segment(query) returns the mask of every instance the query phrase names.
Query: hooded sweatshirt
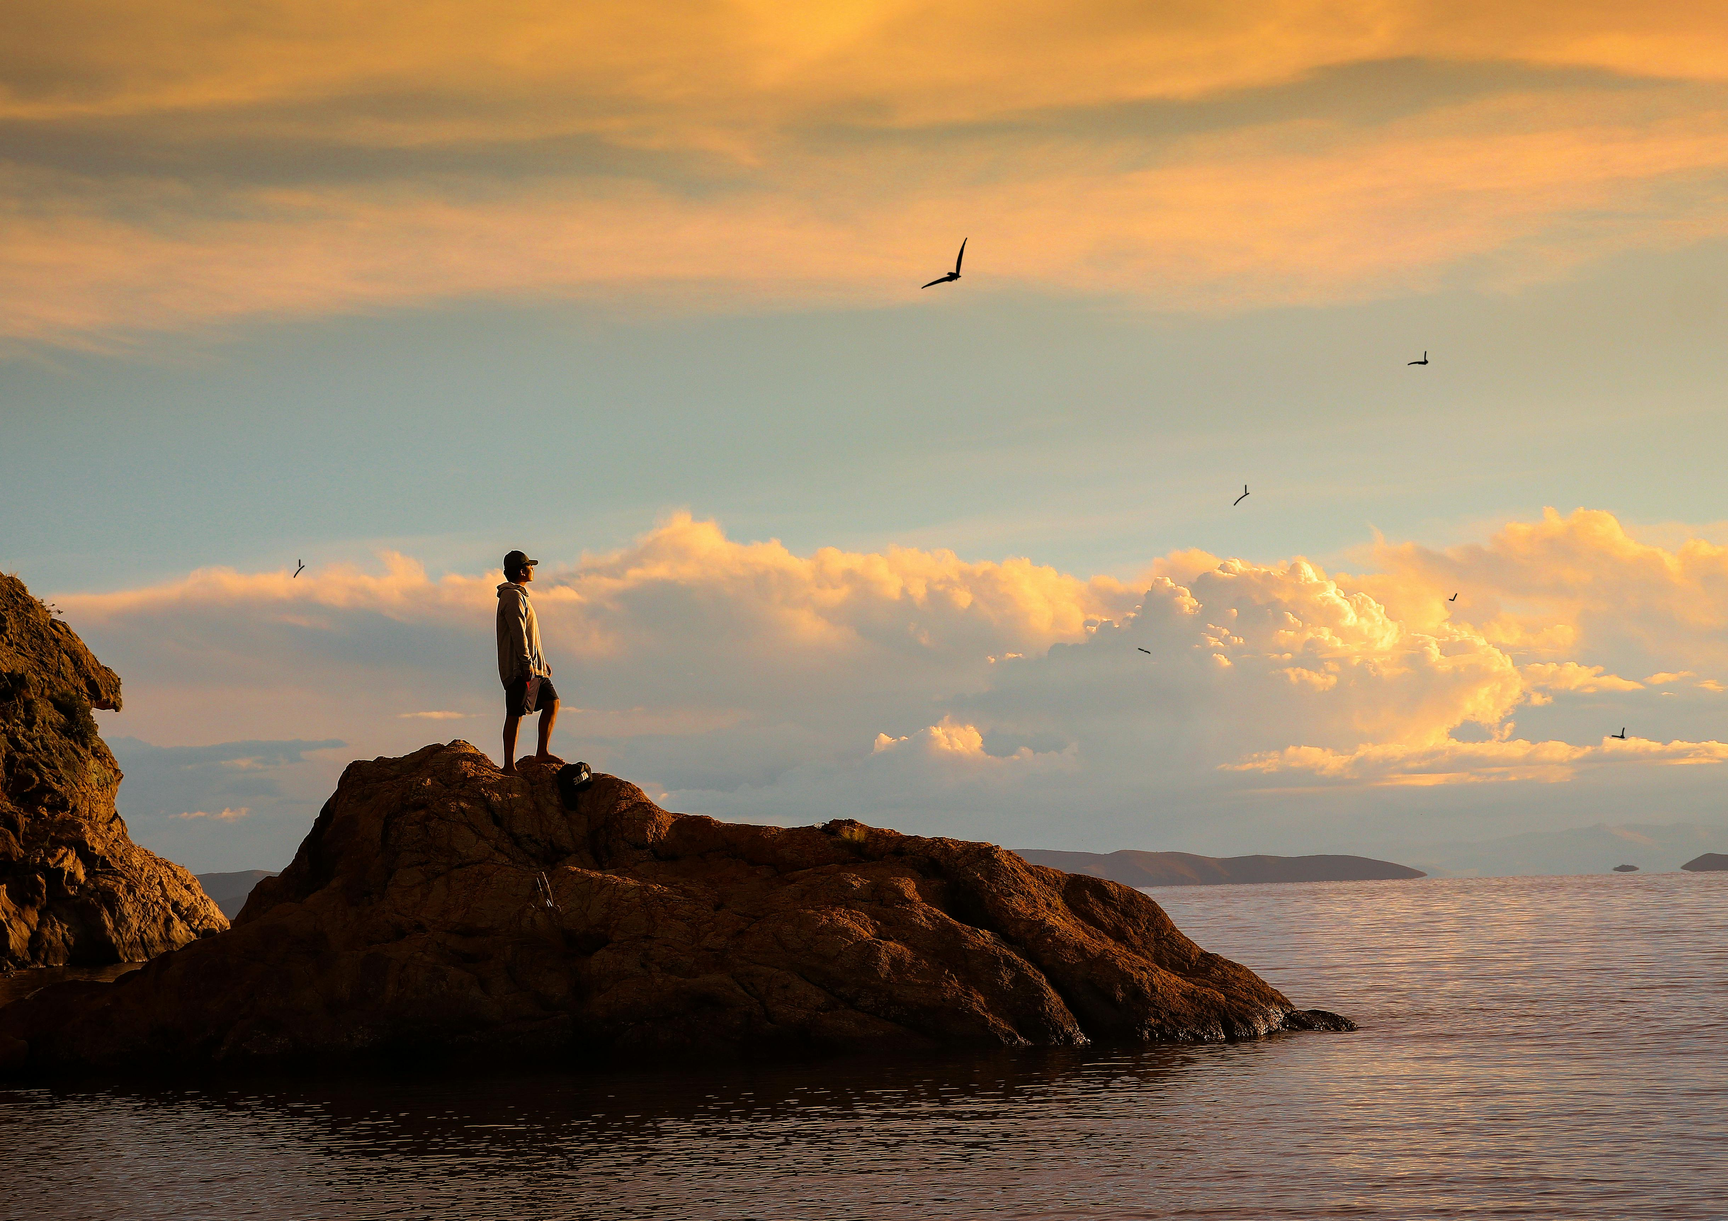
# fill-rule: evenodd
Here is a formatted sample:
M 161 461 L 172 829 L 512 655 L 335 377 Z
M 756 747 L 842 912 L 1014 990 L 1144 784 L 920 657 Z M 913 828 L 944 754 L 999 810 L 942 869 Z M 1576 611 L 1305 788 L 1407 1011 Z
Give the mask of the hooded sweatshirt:
M 498 585 L 497 632 L 498 658 L 501 681 L 507 686 L 513 681 L 524 680 L 533 674 L 549 678 L 551 670 L 544 660 L 536 616 L 526 587 L 511 582 Z

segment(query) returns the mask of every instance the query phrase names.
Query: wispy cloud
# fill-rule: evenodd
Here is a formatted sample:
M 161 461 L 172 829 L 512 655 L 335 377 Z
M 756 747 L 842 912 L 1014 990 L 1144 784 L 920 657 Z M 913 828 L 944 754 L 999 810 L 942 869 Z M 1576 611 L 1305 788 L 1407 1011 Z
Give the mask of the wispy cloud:
M 1531 691 L 1572 691 L 1588 693 L 1603 691 L 1630 691 L 1642 689 L 1645 684 L 1606 673 L 1603 666 L 1584 666 L 1574 662 L 1555 663 L 1544 662 L 1525 665 L 1520 669 L 1526 685 Z M 1650 685 L 1659 685 L 1658 680 L 1665 676 L 1653 676 Z
M 1551 277 L 1620 249 L 1674 246 L 1725 232 L 1715 198 L 1728 167 L 1728 30 L 1716 5 L 1568 7 L 1542 0 L 1442 14 L 1417 0 L 1258 2 L 1219 18 L 1170 7 L 865 3 L 817 18 L 753 4 L 443 5 L 434 23 L 417 6 L 383 3 L 338 21 L 312 0 L 284 0 L 266 23 L 211 24 L 194 5 L 152 6 L 147 20 L 123 5 L 89 1 L 58 6 L 1 50 L 0 130 L 9 152 L 0 176 L 0 318 L 7 333 L 66 343 L 139 327 L 198 327 L 237 318 L 393 308 L 464 296 L 585 297 L 675 309 L 902 302 L 967 216 L 974 287 L 1110 295 L 1162 308 L 1223 309 L 1364 299 L 1465 281 L 1488 286 Z
M 438 710 L 397 713 L 398 719 L 419 719 L 439 721 L 444 720 L 469 719 L 474 715 L 455 711 Z
M 105 736 L 124 772 L 116 803 L 133 837 L 148 847 L 196 869 L 278 867 L 289 861 L 311 818 L 328 795 L 345 759 L 343 739 L 228 741 L 195 746 L 159 746 L 106 728 Z M 215 722 L 225 728 L 247 718 L 239 708 L 228 708 Z M 152 703 L 148 684 L 139 684 L 143 700 Z M 277 688 L 271 694 L 280 700 L 287 694 Z M 218 825 L 224 828 L 218 836 L 209 832 Z
M 1237 771 L 1278 772 L 1305 772 L 1337 782 L 1365 781 L 1377 785 L 1429 785 L 1507 781 L 1563 782 L 1574 779 L 1582 766 L 1614 764 L 1696 764 L 1728 762 L 1728 742 L 1654 742 L 1633 737 L 1623 741 L 1607 738 L 1595 746 L 1577 746 L 1558 741 L 1534 742 L 1522 740 L 1478 742 L 1449 742 L 1432 747 L 1385 744 L 1368 745 L 1347 753 L 1301 746 L 1257 755 L 1230 768 Z
M 248 816 L 251 812 L 250 808 L 242 807 L 237 809 L 226 807 L 217 812 L 212 813 L 205 811 L 192 811 L 180 813 L 176 817 L 183 820 L 212 819 L 219 822 L 228 823 L 237 821 Z

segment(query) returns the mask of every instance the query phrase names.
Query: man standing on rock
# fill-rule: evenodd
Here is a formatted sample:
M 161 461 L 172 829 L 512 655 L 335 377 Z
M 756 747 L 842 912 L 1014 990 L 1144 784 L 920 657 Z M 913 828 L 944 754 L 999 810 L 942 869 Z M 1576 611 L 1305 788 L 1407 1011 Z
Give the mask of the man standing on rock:
M 549 743 L 559 707 L 558 695 L 550 680 L 551 668 L 544 660 L 537 620 L 526 586 L 533 578 L 533 568 L 539 562 L 514 549 L 505 556 L 503 567 L 506 582 L 498 586 L 497 637 L 500 678 L 505 688 L 506 716 L 503 731 L 503 772 L 514 775 L 517 732 L 522 717 L 540 711 L 537 759 L 550 758 Z

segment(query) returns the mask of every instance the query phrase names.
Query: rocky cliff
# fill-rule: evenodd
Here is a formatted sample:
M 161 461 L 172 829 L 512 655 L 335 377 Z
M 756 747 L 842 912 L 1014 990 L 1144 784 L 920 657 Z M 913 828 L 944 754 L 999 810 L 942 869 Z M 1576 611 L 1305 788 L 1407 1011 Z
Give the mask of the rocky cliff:
M 114 806 L 121 773 L 97 731 L 91 708 L 118 709 L 121 681 L 16 578 L 0 574 L 0 969 L 140 961 L 227 927 L 225 919 L 187 871 L 133 844 Z
M 62 984 L 0 1011 L 0 1065 L 21 1072 L 434 1050 L 705 1058 L 947 1045 L 1081 1045 L 1092 1039 L 1223 1040 L 1297 1029 L 1349 1029 L 1336 1015 L 1302 1010 L 1245 968 L 1199 949 L 1150 898 L 1111 881 L 1038 867 L 992 845 L 908 836 L 847 821 L 793 829 L 732 824 L 662 811 L 632 784 L 601 775 L 565 809 L 550 766 L 526 761 L 519 776 L 505 776 L 476 748 L 459 741 L 403 757 L 351 764 L 287 871 L 259 883 L 230 931 L 163 956 L 114 984 Z

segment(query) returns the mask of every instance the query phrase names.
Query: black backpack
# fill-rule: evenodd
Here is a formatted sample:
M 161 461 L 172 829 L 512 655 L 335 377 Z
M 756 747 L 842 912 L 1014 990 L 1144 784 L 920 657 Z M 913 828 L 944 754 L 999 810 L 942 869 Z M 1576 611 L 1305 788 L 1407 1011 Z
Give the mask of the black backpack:
M 566 809 L 574 810 L 578 807 L 579 793 L 592 784 L 592 770 L 585 762 L 564 765 L 556 774 L 556 782 L 561 801 Z

